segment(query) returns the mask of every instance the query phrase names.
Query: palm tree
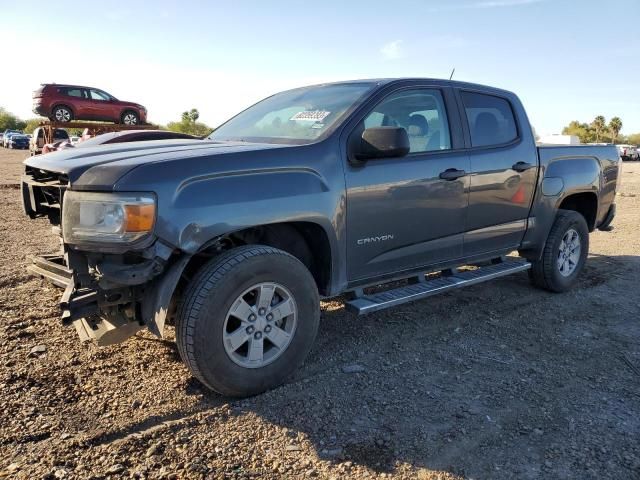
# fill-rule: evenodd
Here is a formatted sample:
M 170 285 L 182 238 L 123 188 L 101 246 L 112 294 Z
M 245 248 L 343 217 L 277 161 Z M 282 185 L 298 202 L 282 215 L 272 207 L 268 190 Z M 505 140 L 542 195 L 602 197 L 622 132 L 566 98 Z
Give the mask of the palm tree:
M 615 144 L 623 125 L 621 119 L 618 117 L 614 117 L 610 120 L 609 125 L 609 129 L 611 133 L 612 141 Z
M 602 132 L 606 127 L 606 121 L 604 116 L 600 115 L 594 119 L 594 120 L 591 125 L 595 132 L 596 138 L 596 143 L 599 143 L 600 139 L 600 136 Z

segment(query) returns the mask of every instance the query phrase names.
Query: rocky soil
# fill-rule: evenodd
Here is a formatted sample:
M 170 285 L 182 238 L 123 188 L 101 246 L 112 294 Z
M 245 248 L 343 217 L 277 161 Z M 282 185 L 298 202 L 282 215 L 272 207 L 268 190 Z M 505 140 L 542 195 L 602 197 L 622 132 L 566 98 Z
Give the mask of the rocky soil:
M 79 343 L 74 329 L 60 326 L 57 304 L 60 291 L 25 273 L 28 255 L 56 251 L 58 243 L 45 220 L 29 221 L 22 213 L 17 185 L 25 152 L 0 150 L 0 467 L 0 478 L 181 478 L 395 478 L 444 479 L 640 478 L 640 164 L 626 163 L 614 231 L 593 233 L 589 263 L 576 290 L 557 296 L 530 287 L 526 273 L 361 318 L 352 317 L 338 301 L 324 302 L 321 327 L 315 348 L 305 364 L 285 386 L 251 399 L 233 400 L 209 392 L 190 376 L 178 357 L 171 330 L 165 342 L 143 333 L 121 345 L 100 349 Z

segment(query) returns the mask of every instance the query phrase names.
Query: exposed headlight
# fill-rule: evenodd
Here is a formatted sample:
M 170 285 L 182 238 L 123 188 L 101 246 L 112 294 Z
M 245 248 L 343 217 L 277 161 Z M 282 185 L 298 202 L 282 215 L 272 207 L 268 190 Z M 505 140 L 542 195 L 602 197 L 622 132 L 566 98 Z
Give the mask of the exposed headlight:
M 64 242 L 71 244 L 86 243 L 131 243 L 149 234 L 153 229 L 156 216 L 156 206 L 155 195 L 148 193 L 106 193 L 67 191 L 64 196 L 62 225 Z

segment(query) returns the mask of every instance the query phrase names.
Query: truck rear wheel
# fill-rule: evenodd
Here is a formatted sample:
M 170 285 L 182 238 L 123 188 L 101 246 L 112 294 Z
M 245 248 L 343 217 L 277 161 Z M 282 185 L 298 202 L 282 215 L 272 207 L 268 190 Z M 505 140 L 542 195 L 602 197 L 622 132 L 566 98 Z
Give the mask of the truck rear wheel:
M 264 246 L 246 246 L 231 250 L 212 260 L 202 268 L 186 289 L 183 301 L 176 316 L 176 338 L 180 355 L 194 376 L 211 389 L 224 395 L 239 397 L 257 394 L 281 384 L 304 360 L 312 347 L 319 324 L 319 299 L 316 284 L 311 274 L 299 260 L 283 251 Z
M 529 275 L 533 284 L 541 288 L 555 292 L 563 292 L 569 290 L 575 283 L 578 276 L 582 270 L 588 256 L 589 240 L 589 231 L 584 217 L 578 212 L 566 210 L 559 210 L 546 242 L 542 256 L 539 260 L 532 262 L 532 267 L 529 271 Z

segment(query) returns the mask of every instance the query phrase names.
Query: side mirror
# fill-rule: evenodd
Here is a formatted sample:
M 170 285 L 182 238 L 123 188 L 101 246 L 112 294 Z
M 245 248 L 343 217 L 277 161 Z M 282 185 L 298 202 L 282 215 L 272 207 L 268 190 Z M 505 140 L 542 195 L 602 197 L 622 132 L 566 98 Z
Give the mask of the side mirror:
M 357 160 L 361 160 L 381 158 L 400 157 L 406 156 L 410 150 L 410 145 L 408 135 L 405 129 L 401 127 L 396 127 L 389 126 L 385 127 L 376 127 L 365 129 L 361 136 L 361 140 L 355 149 L 354 155 Z

